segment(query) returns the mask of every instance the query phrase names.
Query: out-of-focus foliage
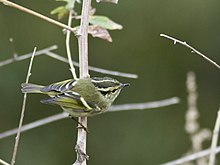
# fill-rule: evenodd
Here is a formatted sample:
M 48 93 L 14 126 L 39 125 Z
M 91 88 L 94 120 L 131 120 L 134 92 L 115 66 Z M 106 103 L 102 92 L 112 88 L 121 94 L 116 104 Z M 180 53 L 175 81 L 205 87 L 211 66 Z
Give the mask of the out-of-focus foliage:
M 62 19 L 63 17 L 67 15 L 70 9 L 74 8 L 75 4 L 75 2 L 81 3 L 80 2 L 79 0 L 55 0 L 58 1 L 62 1 L 66 3 L 65 5 L 59 6 L 54 9 L 49 13 L 53 14 L 57 14 L 58 19 Z

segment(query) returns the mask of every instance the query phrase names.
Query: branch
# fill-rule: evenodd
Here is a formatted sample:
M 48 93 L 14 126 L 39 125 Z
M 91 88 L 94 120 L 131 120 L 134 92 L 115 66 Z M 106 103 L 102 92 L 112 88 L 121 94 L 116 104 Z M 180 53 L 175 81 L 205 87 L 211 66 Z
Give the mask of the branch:
M 104 2 L 112 3 L 117 4 L 118 2 L 118 0 L 96 0 L 97 3 Z
M 176 43 L 178 43 L 192 50 L 192 52 L 197 54 L 206 60 L 210 63 L 214 65 L 216 68 L 220 69 L 220 66 L 215 62 L 209 58 L 205 55 L 200 52 L 191 46 L 186 43 L 186 42 L 178 40 L 178 39 L 171 37 L 165 34 L 160 34 L 160 36 L 168 39 L 173 40 L 175 46 Z
M 35 57 L 41 55 L 45 54 L 50 57 L 60 61 L 62 62 L 69 63 L 68 59 L 50 51 L 57 49 L 58 48 L 57 45 L 54 45 L 47 48 L 37 51 L 36 50 Z M 91 66 L 89 66 L 89 70 L 96 72 L 117 76 L 130 78 L 134 78 L 134 79 L 138 78 L 138 75 L 134 74 L 121 72 L 117 71 L 108 70 Z M 32 55 L 32 53 L 28 53 L 28 54 L 13 56 L 13 57 L 3 61 L 0 61 L 0 67 L 3 66 L 19 61 L 21 61 L 30 58 Z M 72 61 L 73 65 L 79 67 L 79 63 Z
M 79 68 L 80 78 L 84 78 L 89 77 L 88 66 L 88 33 L 89 17 L 89 13 L 91 5 L 91 0 L 83 0 L 81 16 L 82 16 L 80 24 L 80 27 L 77 35 L 78 35 L 79 58 Z M 87 154 L 86 153 L 86 143 L 87 133 L 85 130 L 85 129 L 79 127 L 78 130 L 77 142 L 75 147 L 77 155 L 77 158 L 74 164 L 75 165 L 86 165 L 86 160 L 89 158 Z M 87 117 L 79 117 L 78 120 L 83 126 L 87 128 Z
M 212 151 L 209 149 L 207 149 L 202 151 L 186 156 L 181 158 L 170 162 L 165 163 L 162 165 L 178 165 L 182 164 L 198 159 L 209 155 L 209 153 L 210 155 Z M 218 146 L 214 151 L 215 155 L 216 154 L 220 152 L 220 146 Z
M 9 164 L 1 159 L 0 160 L 0 164 L 5 165 L 9 165 Z
M 79 64 L 80 74 L 80 78 L 84 78 L 89 76 L 88 69 L 88 33 L 89 15 L 89 10 L 91 5 L 91 0 L 84 0 L 82 6 L 82 14 L 81 20 L 80 27 L 77 33 L 78 38 L 79 56 Z
M 56 25 L 62 28 L 69 30 L 73 32 L 76 32 L 76 28 L 72 28 L 62 23 L 57 21 L 45 16 L 34 11 L 21 6 L 9 1 L 5 0 L 0 0 L 0 2 L 7 6 L 9 6 L 20 10 L 24 12 L 28 13 L 44 20 L 48 22 Z
M 13 56 L 13 57 L 3 61 L 0 61 L 0 67 L 10 64 L 15 62 L 20 61 L 27 59 L 31 57 L 33 53 L 27 53 L 29 54 L 19 55 L 21 56 L 16 55 L 18 56 Z M 49 52 L 58 48 L 57 45 L 53 45 L 49 47 L 44 49 L 39 50 L 35 52 L 35 56 L 37 56 L 48 53 Z
M 115 112 L 129 110 L 143 110 L 147 109 L 158 108 L 167 106 L 177 104 L 180 102 L 179 98 L 175 97 L 174 97 L 172 98 L 171 98 L 163 100 L 150 102 L 142 103 L 125 104 L 121 105 L 112 105 L 107 112 Z
M 105 112 L 117 112 L 129 110 L 140 110 L 165 107 L 166 106 L 174 105 L 180 103 L 179 98 L 175 97 L 167 99 L 158 101 L 156 101 L 143 103 L 139 103 L 116 105 L 112 105 L 109 109 L 109 110 Z M 30 123 L 22 126 L 21 131 L 22 132 L 24 132 L 41 126 L 57 121 L 63 119 L 68 118 L 68 114 L 64 112 L 52 116 L 41 119 Z M 13 135 L 16 134 L 16 133 L 18 129 L 16 127 L 15 129 L 9 130 L 2 133 L 0 133 L 0 139 L 2 139 Z
M 211 151 L 209 159 L 209 165 L 215 165 L 215 158 L 216 154 L 215 152 L 217 145 L 219 133 L 220 121 L 220 111 L 219 109 L 218 114 L 216 121 L 215 126 L 213 133 L 211 148 Z
M 68 118 L 69 115 L 67 113 L 63 112 L 64 113 L 61 113 L 47 117 L 30 123 L 28 124 L 23 125 L 21 129 L 21 132 L 23 132 L 39 127 L 56 121 L 66 118 Z M 0 133 L 0 139 L 6 138 L 7 137 L 12 136 L 16 134 L 18 130 L 18 128 L 14 128 L 16 129 L 9 130 L 2 133 Z
M 11 165 L 14 165 L 15 163 L 16 156 L 19 142 L 20 139 L 21 129 L 23 122 L 24 116 L 26 105 L 27 93 L 24 93 L 23 102 L 21 113 L 19 124 L 17 135 L 15 139 L 15 143 L 14 147 L 13 154 L 11 162 Z M 24 82 L 28 83 L 29 79 L 29 78 L 31 75 L 31 69 L 34 57 L 36 51 L 36 47 L 35 47 L 31 58 L 27 74 L 26 79 L 26 81 Z
M 137 79 L 138 77 L 138 75 L 137 74 L 127 73 L 117 71 L 109 70 L 104 69 L 91 66 L 87 67 L 89 68 L 89 70 L 100 73 L 111 75 L 123 77 Z M 68 61 L 68 59 L 66 59 L 66 58 L 59 55 L 53 52 L 46 52 L 45 54 L 52 58 L 53 58 L 66 63 L 70 63 Z M 74 66 L 75 66 L 79 67 L 79 63 L 74 61 L 72 61 Z

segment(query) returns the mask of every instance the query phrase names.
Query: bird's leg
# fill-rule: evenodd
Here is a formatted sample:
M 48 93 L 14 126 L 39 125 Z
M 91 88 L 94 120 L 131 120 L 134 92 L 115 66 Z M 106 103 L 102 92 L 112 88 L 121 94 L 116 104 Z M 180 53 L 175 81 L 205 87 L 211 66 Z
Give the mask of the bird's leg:
M 78 119 L 74 117 L 70 115 L 68 116 L 75 121 L 77 121 L 75 122 L 81 126 L 77 126 L 77 128 L 81 128 L 84 129 L 88 134 L 89 132 L 88 128 L 87 128 L 81 123 L 77 120 Z

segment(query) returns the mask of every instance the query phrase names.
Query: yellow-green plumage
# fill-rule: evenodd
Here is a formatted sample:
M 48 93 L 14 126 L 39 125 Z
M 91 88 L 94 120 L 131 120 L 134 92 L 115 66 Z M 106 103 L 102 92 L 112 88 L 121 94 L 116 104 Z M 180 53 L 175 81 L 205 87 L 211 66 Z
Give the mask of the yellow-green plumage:
M 123 87 L 128 84 L 122 84 L 116 80 L 108 77 L 100 78 L 95 77 L 93 78 L 85 78 L 77 80 L 71 79 L 59 82 L 46 86 L 37 85 L 33 84 L 22 84 L 22 93 L 39 93 L 46 94 L 51 97 L 40 102 L 47 104 L 53 104 L 61 106 L 64 111 L 68 112 L 71 116 L 75 117 L 90 116 L 101 113 L 107 110 L 107 109 L 112 103 L 118 95 Z

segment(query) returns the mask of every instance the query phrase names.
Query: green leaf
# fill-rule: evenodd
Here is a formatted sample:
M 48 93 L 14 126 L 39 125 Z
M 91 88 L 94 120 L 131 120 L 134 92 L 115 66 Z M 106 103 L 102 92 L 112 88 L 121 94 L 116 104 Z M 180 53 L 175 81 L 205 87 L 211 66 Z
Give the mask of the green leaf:
M 93 15 L 94 16 L 90 16 L 89 19 L 89 23 L 95 25 L 97 25 L 103 28 L 110 30 L 121 30 L 123 28 L 122 25 L 119 24 L 113 21 L 107 17 L 103 16 Z
M 75 2 L 80 3 L 82 2 L 79 0 L 57 0 L 55 1 L 60 1 L 65 2 L 65 5 L 60 6 L 51 11 L 51 14 L 56 14 L 58 15 L 58 19 L 60 19 L 64 17 L 64 16 L 68 14 L 68 12 L 72 9 L 74 9 L 75 3 Z
M 53 14 L 57 14 L 58 15 L 58 19 L 62 19 L 66 14 L 68 14 L 69 11 L 68 10 L 65 6 L 60 6 L 56 8 L 49 13 Z

